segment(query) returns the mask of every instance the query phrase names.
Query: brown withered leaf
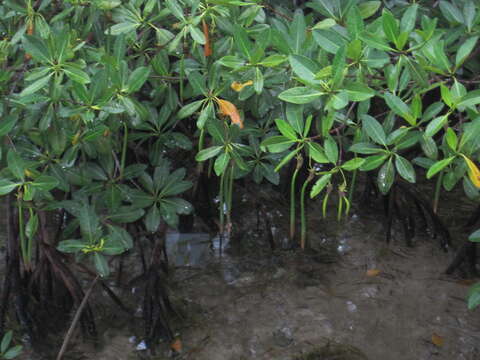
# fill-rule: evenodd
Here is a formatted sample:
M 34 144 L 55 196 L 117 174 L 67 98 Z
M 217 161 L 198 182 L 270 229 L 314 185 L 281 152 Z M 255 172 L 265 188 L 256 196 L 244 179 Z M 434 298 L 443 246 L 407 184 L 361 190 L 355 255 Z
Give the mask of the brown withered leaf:
M 219 112 L 220 114 L 225 116 L 229 116 L 232 122 L 233 123 L 237 125 L 241 128 L 243 128 L 243 122 L 238 111 L 238 110 L 234 104 L 226 100 L 220 99 L 216 99 L 218 106 L 219 104 Z
M 231 84 L 231 87 L 234 91 L 239 92 L 245 87 L 251 85 L 253 85 L 253 81 L 251 80 L 248 81 L 244 83 L 242 83 L 235 81 Z
M 209 30 L 208 25 L 203 19 L 202 22 L 203 33 L 206 41 L 204 47 L 204 53 L 205 57 L 208 57 L 212 55 L 212 49 L 209 34 Z
M 438 347 L 442 347 L 444 344 L 444 338 L 441 336 L 435 333 L 433 333 L 431 339 L 432 343 Z
M 368 271 L 367 269 L 366 275 L 369 277 L 373 277 L 377 276 L 382 272 L 378 269 L 369 269 Z
M 182 351 L 182 343 L 180 339 L 179 338 L 175 338 L 170 345 L 170 348 L 176 352 L 179 353 Z

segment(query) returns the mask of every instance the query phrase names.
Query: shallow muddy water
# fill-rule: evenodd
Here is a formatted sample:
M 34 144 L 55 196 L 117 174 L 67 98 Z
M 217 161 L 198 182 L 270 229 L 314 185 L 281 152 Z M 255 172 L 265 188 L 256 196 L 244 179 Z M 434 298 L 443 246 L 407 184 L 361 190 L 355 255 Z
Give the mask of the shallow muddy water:
M 467 310 L 465 298 L 469 286 L 457 277 L 443 274 L 454 254 L 441 251 L 438 240 L 431 239 L 425 232 L 417 235 L 413 248 L 406 247 L 401 231 L 395 232 L 391 243 L 386 245 L 380 210 L 372 208 L 352 211 L 352 215 L 348 220 L 320 219 L 320 206 L 312 204 L 309 209 L 309 250 L 289 250 L 286 246 L 288 208 L 278 203 L 267 206 L 268 223 L 277 249 L 272 251 L 266 238 L 265 221 L 247 206 L 237 209 L 234 233 L 231 239 L 223 239 L 221 250 L 219 237 L 210 240 L 207 234 L 199 233 L 186 234 L 168 233 L 167 245 L 172 273 L 169 281 L 170 293 L 180 316 L 173 325 L 182 343 L 182 351 L 177 358 L 196 360 L 298 359 L 349 360 L 365 359 L 376 360 L 480 360 L 480 312 Z M 135 285 L 118 287 L 112 282 L 113 289 L 137 312 L 132 319 L 118 311 L 102 291 L 97 290 L 94 307 L 98 322 L 101 344 L 95 347 L 81 341 L 80 334 L 71 345 L 67 358 L 107 360 L 144 358 L 144 344 L 141 335 L 141 294 Z M 459 213 L 469 214 L 470 204 L 464 208 L 443 206 L 442 218 L 447 219 L 455 239 L 463 239 L 467 233 L 458 226 L 464 221 Z M 169 359 L 168 344 L 163 343 L 154 359 Z M 140 266 L 136 258 L 131 260 L 127 273 L 139 273 Z M 21 359 L 53 359 L 53 355 L 35 356 L 27 351 Z M 57 334 L 57 339 L 48 339 L 58 349 L 63 336 Z M 306 355 L 316 350 L 318 355 Z

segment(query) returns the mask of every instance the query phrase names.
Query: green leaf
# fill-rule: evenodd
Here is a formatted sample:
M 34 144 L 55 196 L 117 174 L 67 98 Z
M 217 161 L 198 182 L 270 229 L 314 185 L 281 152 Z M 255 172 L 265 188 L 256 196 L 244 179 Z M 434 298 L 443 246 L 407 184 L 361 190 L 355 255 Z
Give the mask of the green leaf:
M 279 163 L 275 168 L 276 173 L 277 172 L 294 157 L 302 148 L 303 147 L 299 147 L 297 148 L 286 155 Z
M 284 136 L 271 136 L 262 141 L 263 142 L 259 145 L 263 149 L 268 148 L 269 151 L 275 153 L 282 152 L 286 150 L 291 147 L 291 145 L 296 142 Z
M 190 71 L 187 75 L 188 80 L 190 84 L 194 90 L 196 94 L 199 94 L 208 95 L 208 92 L 205 81 L 205 76 L 201 75 L 198 71 Z
M 435 162 L 429 169 L 426 176 L 428 180 L 429 179 L 445 168 L 447 166 L 455 159 L 455 156 L 451 156 L 451 157 Z
M 417 18 L 418 4 L 411 4 L 404 13 L 401 20 L 400 27 L 400 28 L 402 32 L 411 33 L 415 27 L 416 19 Z
M 176 0 L 166 0 L 165 2 L 168 8 L 172 14 L 174 16 L 178 19 L 184 21 L 186 20 L 184 15 L 182 7 L 180 6 Z
M 280 54 L 274 54 L 267 57 L 257 64 L 267 67 L 275 67 L 283 63 L 289 59 L 285 56 Z
M 381 154 L 379 155 L 375 155 L 367 157 L 365 159 L 364 163 L 361 165 L 360 170 L 363 171 L 369 171 L 373 170 L 377 168 L 384 163 L 384 162 L 389 156 L 389 154 Z
M 398 97 L 388 92 L 384 93 L 384 98 L 387 104 L 394 113 L 404 118 L 407 122 L 413 126 L 416 125 L 416 120 L 411 112 L 409 106 L 405 103 Z
M 329 182 L 332 175 L 333 174 L 325 174 L 320 177 L 313 186 L 310 192 L 310 198 L 313 198 L 319 194 L 325 187 Z
M 361 116 L 362 123 L 364 127 L 366 133 L 372 140 L 381 145 L 386 145 L 386 135 L 384 130 L 381 124 L 374 118 L 366 114 Z
M 251 54 L 253 47 L 252 43 L 251 42 L 248 37 L 248 35 L 245 29 L 236 23 L 233 28 L 234 37 L 234 41 L 237 48 L 246 58 L 250 60 L 252 55 Z
M 223 174 L 228 165 L 230 161 L 230 156 L 229 154 L 224 152 L 217 157 L 214 163 L 214 170 L 217 176 L 219 176 Z
M 315 79 L 315 74 L 320 70 L 317 64 L 309 58 L 301 55 L 289 55 L 289 62 L 295 74 L 301 79 L 307 82 L 314 84 L 319 83 L 319 81 Z
M 304 127 L 303 114 L 304 106 L 302 105 L 295 104 L 291 103 L 287 103 L 286 106 L 286 117 L 289 124 L 294 128 L 296 132 L 300 134 L 304 132 Z M 304 134 L 305 137 L 308 134 Z
M 205 100 L 198 100 L 184 106 L 178 111 L 177 115 L 178 119 L 182 119 L 186 118 L 190 116 L 201 107 L 204 101 Z
M 147 231 L 154 233 L 157 231 L 161 221 L 161 217 L 159 209 L 155 203 L 147 212 L 147 213 L 144 219 L 145 226 Z
M 21 354 L 23 347 L 20 345 L 16 345 L 8 350 L 3 356 L 3 358 L 7 360 L 16 358 L 17 357 Z
M 426 128 L 425 133 L 426 137 L 431 137 L 435 135 L 443 126 L 447 122 L 448 118 L 448 114 L 444 114 L 446 115 L 439 116 L 430 121 Z
M 473 36 L 465 41 L 458 49 L 455 58 L 455 65 L 457 68 L 463 64 L 463 63 L 468 57 L 471 53 L 477 43 L 478 39 L 478 36 Z
M 376 145 L 369 143 L 356 143 L 351 146 L 348 151 L 363 154 L 375 154 L 380 152 L 385 151 L 384 149 L 379 147 Z
M 384 32 L 386 36 L 389 41 L 396 44 L 397 43 L 397 39 L 399 35 L 399 28 L 396 20 L 391 12 L 385 9 L 384 8 L 382 15 L 382 23 Z
M 114 36 L 128 33 L 137 29 L 141 24 L 137 22 L 122 22 L 116 24 L 105 30 L 105 35 L 112 35 Z
M 313 30 L 313 38 L 322 49 L 332 54 L 336 54 L 340 47 L 346 44 L 344 40 L 339 34 L 332 30 L 328 29 L 326 30 Z
M 324 29 L 328 29 L 336 25 L 336 21 L 335 20 L 331 18 L 328 18 L 320 21 L 312 27 L 312 30 L 320 29 L 318 30 Z
M 416 178 L 415 171 L 412 164 L 408 160 L 401 156 L 397 154 L 396 153 L 395 161 L 395 165 L 398 172 L 400 176 L 406 180 L 411 183 L 415 183 L 416 182 Z
M 309 155 L 315 162 L 320 163 L 329 163 L 329 159 L 326 157 L 324 149 L 317 143 L 309 142 L 307 143 L 308 153 Z
M 477 307 L 480 303 L 480 283 L 477 283 L 470 288 L 467 296 L 468 310 L 472 310 Z
M 366 159 L 360 158 L 354 158 L 350 160 L 349 160 L 343 164 L 342 164 L 341 168 L 348 171 L 352 171 L 357 169 L 361 167 L 364 164 L 365 160 Z
M 476 90 L 474 90 L 467 93 L 461 100 L 457 105 L 457 107 L 467 107 L 474 106 L 480 104 L 480 89 Z
M 282 135 L 294 141 L 298 140 L 297 136 L 294 129 L 293 130 L 292 126 L 285 121 L 281 119 L 275 119 L 275 123 L 276 123 L 278 129 Z
M 227 67 L 235 69 L 243 66 L 246 64 L 245 60 L 239 58 L 235 56 L 229 55 L 227 55 L 217 60 L 217 63 L 226 67 Z
M 363 84 L 356 82 L 354 83 L 350 83 L 345 86 L 345 89 L 348 95 L 350 101 L 363 101 L 368 99 L 374 96 L 375 95 L 375 91 L 364 84 Z
M 59 183 L 59 181 L 54 177 L 45 175 L 41 175 L 35 179 L 32 183 L 31 185 L 36 188 L 40 190 L 47 191 L 49 191 L 55 188 Z
M 81 84 L 85 84 L 90 83 L 90 79 L 87 73 L 74 66 L 68 65 L 64 65 L 63 68 L 64 73 L 73 81 L 77 82 Z
M 2 354 L 6 352 L 7 348 L 8 349 L 11 342 L 13 336 L 13 332 L 10 330 L 4 334 L 4 335 L 2 339 L 0 347 L 0 351 Z
M 222 151 L 223 147 L 224 146 L 214 146 L 202 150 L 196 155 L 195 159 L 199 162 L 204 161 L 216 156 L 218 154 Z
M 9 115 L 7 116 L 2 116 L 0 123 L 0 137 L 1 137 L 7 134 L 13 129 L 16 124 L 18 119 L 16 116 Z M 0 154 L 1 156 L 1 151 Z
M 377 181 L 378 186 L 381 193 L 385 195 L 389 192 L 390 189 L 393 184 L 395 176 L 395 169 L 392 162 L 391 158 L 386 162 L 385 162 L 378 172 Z
M 150 67 L 146 67 L 142 66 L 144 67 L 139 67 L 137 68 L 131 73 L 127 82 L 127 93 L 129 93 L 130 94 L 139 90 L 147 80 L 149 76 L 150 72 Z
M 19 95 L 20 97 L 24 97 L 32 94 L 45 87 L 48 83 L 53 73 L 50 73 L 49 75 L 38 80 L 37 80 L 21 91 Z
M 451 3 L 447 1 L 441 0 L 439 4 L 440 9 L 443 14 L 448 21 L 452 22 L 456 22 L 461 24 L 464 23 L 464 19 L 462 14 L 461 12 L 456 5 Z
M 338 148 L 337 143 L 331 138 L 329 137 L 325 139 L 324 146 L 325 155 L 332 164 L 336 164 L 338 160 Z
M 470 235 L 468 239 L 470 240 L 468 241 L 476 242 L 480 242 L 480 229 L 477 230 L 471 234 Z
M 23 44 L 24 49 L 26 53 L 31 55 L 35 60 L 45 63 L 51 63 L 51 58 L 49 52 L 44 42 L 39 38 L 35 36 L 29 35 L 24 35 Z
M 381 5 L 381 1 L 366 1 L 364 2 L 359 4 L 358 7 L 361 15 L 363 19 L 365 19 L 373 15 L 377 12 Z
M 98 252 L 94 252 L 93 255 L 93 262 L 96 270 L 98 274 L 102 277 L 108 277 L 108 276 L 110 272 L 107 260 L 106 259 L 103 255 Z
M 7 158 L 8 168 L 17 179 L 24 179 L 24 174 L 26 167 L 26 166 L 25 162 L 15 150 L 11 149 L 7 154 Z
M 120 206 L 114 214 L 109 214 L 108 217 L 112 222 L 121 223 L 129 223 L 134 222 L 142 217 L 145 213 L 146 212 L 142 209 L 138 209 L 132 206 Z
M 206 43 L 206 39 L 204 35 L 201 30 L 196 27 L 192 25 L 189 26 L 189 31 L 191 36 L 194 41 L 202 45 L 203 45 Z
M 65 253 L 77 253 L 81 251 L 83 249 L 87 247 L 87 243 L 82 240 L 75 240 L 71 239 L 73 240 L 68 240 L 60 241 L 57 247 L 57 251 L 58 250 Z
M 317 99 L 325 93 L 310 88 L 304 87 L 295 87 L 285 90 L 277 96 L 282 100 L 290 103 L 299 104 L 304 104 L 309 103 Z
M 458 140 L 457 136 L 455 132 L 452 128 L 448 127 L 446 132 L 445 134 L 445 138 L 448 145 L 453 151 L 457 151 L 456 150 L 458 144 Z
M 375 34 L 364 31 L 359 37 L 362 41 L 366 43 L 369 47 L 380 50 L 385 51 L 396 51 L 391 47 L 390 47 L 386 41 L 382 38 Z

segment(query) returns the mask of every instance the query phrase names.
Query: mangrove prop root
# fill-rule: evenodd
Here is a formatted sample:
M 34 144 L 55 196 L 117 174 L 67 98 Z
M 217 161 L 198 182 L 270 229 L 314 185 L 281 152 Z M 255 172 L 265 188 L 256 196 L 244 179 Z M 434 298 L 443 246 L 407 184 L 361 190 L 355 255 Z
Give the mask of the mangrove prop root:
M 445 273 L 449 275 L 453 274 L 456 269 L 459 269 L 462 264 L 466 261 L 468 270 L 470 274 L 468 275 L 476 277 L 477 276 L 476 263 L 476 243 L 466 240 L 462 246 L 458 249 L 456 254 L 453 260 L 446 270 Z
M 69 342 L 73 334 L 75 328 L 81 316 L 82 312 L 86 305 L 95 285 L 99 279 L 99 275 L 97 275 L 91 284 L 84 296 L 69 328 L 67 332 L 56 360 L 61 360 L 65 352 Z

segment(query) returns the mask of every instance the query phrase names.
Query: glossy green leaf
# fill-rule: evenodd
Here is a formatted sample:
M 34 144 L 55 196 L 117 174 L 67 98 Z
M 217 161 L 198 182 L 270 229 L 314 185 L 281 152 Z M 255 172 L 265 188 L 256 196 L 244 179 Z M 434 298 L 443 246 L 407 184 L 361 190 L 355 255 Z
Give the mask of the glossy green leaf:
M 298 104 L 304 104 L 309 103 L 321 97 L 325 93 L 310 88 L 304 87 L 294 87 L 280 93 L 278 96 L 281 100 L 291 103 Z
M 329 182 L 331 178 L 332 175 L 330 174 L 324 174 L 316 181 L 311 190 L 310 194 L 310 198 L 313 198 L 317 196 L 325 187 Z
M 200 162 L 204 161 L 216 156 L 217 155 L 222 151 L 223 147 L 221 146 L 214 146 L 202 150 L 196 155 L 195 159 Z
M 426 176 L 428 180 L 429 179 L 445 168 L 447 166 L 455 159 L 455 156 L 451 156 L 451 157 L 435 162 L 429 169 Z
M 388 161 L 383 164 L 378 173 L 377 180 L 377 182 L 380 192 L 385 195 L 389 192 L 390 189 L 393 184 L 395 177 L 395 169 L 391 157 Z
M 366 133 L 370 138 L 378 144 L 382 145 L 386 145 L 386 137 L 385 132 L 382 126 L 376 119 L 371 116 L 367 115 L 362 115 L 361 119 Z
M 414 168 L 410 161 L 409 161 L 405 158 L 397 154 L 395 157 L 395 163 L 396 169 L 400 176 L 406 180 L 411 183 L 415 183 L 416 181 L 416 177 Z

